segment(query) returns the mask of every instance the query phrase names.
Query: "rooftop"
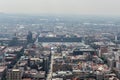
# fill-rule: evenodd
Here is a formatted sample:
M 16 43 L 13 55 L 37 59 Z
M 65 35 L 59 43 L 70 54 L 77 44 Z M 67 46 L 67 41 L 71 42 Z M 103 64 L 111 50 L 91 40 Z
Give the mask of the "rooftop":
M 3 72 L 6 68 L 6 66 L 0 66 L 0 72 Z
M 12 69 L 12 71 L 17 72 L 21 70 L 18 69 Z

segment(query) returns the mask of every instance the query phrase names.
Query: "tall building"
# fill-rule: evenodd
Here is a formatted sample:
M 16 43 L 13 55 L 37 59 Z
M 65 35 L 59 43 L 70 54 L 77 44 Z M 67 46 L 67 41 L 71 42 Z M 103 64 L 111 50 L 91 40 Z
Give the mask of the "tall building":
M 6 79 L 9 80 L 22 80 L 22 74 L 20 70 L 18 69 L 11 69 L 7 71 Z
M 6 68 L 8 67 L 4 66 L 0 66 L 0 80 L 5 80 L 5 75 L 6 77 L 5 73 L 6 75 Z
M 43 68 L 47 75 L 48 72 L 49 66 L 49 58 L 47 57 L 43 59 Z
M 106 46 L 101 46 L 99 51 L 99 55 L 97 56 L 101 57 L 103 53 L 107 53 L 108 51 L 108 47 Z
M 115 54 L 116 66 L 117 69 L 120 70 L 120 52 L 115 52 Z
M 118 36 L 116 34 L 115 39 L 115 41 L 118 41 Z

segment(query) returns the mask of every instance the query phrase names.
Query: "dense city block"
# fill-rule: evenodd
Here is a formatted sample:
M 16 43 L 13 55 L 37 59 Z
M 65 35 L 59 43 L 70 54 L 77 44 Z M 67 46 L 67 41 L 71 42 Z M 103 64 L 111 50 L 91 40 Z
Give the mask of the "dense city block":
M 5 14 L 0 14 L 0 69 L 0 80 L 119 80 L 120 78 L 120 23 L 120 19 L 117 17 L 108 17 L 86 16 L 47 16 L 43 15 L 43 16 L 20 15 Z

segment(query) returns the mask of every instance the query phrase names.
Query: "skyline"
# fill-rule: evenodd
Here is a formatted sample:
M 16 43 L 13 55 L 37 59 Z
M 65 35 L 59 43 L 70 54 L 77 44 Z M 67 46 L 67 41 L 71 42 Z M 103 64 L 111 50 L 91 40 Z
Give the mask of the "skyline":
M 0 0 L 0 12 L 7 13 L 24 14 L 65 14 L 80 15 L 82 14 L 89 15 L 87 14 L 92 15 L 120 15 L 120 10 L 119 12 L 120 8 L 120 1 L 118 0 L 68 0 L 70 1 L 66 0 L 33 0 L 35 1 L 31 0 Z

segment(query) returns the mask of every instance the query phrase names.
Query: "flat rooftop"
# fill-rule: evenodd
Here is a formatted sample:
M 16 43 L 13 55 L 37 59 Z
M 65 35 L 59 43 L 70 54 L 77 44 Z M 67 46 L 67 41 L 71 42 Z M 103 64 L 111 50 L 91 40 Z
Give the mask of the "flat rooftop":
M 12 71 L 13 71 L 17 72 L 21 70 L 17 69 L 12 69 Z
M 6 66 L 0 66 L 0 72 L 3 72 L 6 68 Z

